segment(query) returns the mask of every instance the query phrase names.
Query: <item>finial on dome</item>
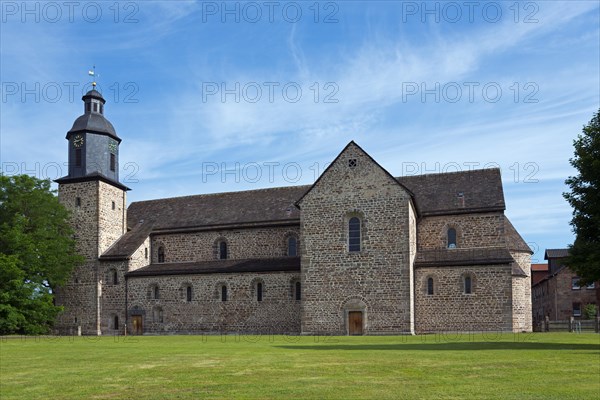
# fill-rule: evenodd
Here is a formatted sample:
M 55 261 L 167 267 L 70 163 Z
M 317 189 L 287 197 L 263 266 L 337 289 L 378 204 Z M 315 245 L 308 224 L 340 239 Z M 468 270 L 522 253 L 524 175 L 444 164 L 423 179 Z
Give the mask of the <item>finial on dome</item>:
M 88 70 L 88 75 L 93 77 L 93 80 L 92 85 L 94 89 L 97 85 L 96 78 L 100 76 L 101 75 L 97 75 L 95 71 L 95 65 L 94 65 L 92 70 Z

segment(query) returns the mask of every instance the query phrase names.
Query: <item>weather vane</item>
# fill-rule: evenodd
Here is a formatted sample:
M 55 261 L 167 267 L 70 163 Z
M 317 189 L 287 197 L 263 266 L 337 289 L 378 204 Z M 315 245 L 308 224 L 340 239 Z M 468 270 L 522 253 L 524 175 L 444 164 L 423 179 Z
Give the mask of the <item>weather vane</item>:
M 100 77 L 99 73 L 98 76 L 95 71 L 95 65 L 94 65 L 92 70 L 88 70 L 88 75 L 93 77 L 93 80 L 92 85 L 95 90 L 97 84 L 96 79 L 96 78 Z

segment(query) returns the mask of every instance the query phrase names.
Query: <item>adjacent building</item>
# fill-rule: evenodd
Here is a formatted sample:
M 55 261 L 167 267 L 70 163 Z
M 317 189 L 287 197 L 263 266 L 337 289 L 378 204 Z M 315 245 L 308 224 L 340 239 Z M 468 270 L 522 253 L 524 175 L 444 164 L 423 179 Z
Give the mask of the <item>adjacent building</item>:
M 532 309 L 534 326 L 539 330 L 546 319 L 550 321 L 568 321 L 572 317 L 580 320 L 583 316 L 583 308 L 589 304 L 597 304 L 597 282 L 587 285 L 581 285 L 579 277 L 565 265 L 564 261 L 568 255 L 568 249 L 546 249 L 544 257 L 548 262 L 545 276 L 541 277 L 534 272 L 534 279 L 532 286 Z

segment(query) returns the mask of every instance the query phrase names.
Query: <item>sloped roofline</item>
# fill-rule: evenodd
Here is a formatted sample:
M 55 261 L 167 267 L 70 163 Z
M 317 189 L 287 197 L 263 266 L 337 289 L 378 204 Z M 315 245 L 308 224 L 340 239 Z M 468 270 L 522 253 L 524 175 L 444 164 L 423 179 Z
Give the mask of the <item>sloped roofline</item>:
M 161 201 L 191 198 L 196 198 L 214 196 L 233 194 L 252 192 L 268 191 L 272 190 L 287 189 L 292 189 L 305 187 L 309 189 L 311 185 L 290 185 L 286 186 L 280 186 L 264 188 L 228 191 L 222 192 L 203 193 L 199 194 L 185 195 L 178 196 L 157 198 L 155 199 L 141 200 L 130 203 L 130 206 L 134 204 L 143 203 L 157 202 Z
M 92 173 L 84 176 L 78 177 L 71 177 L 67 176 L 54 180 L 55 183 L 62 184 L 78 183 L 82 182 L 95 181 L 101 181 L 116 187 L 122 190 L 127 191 L 132 190 L 126 186 L 119 182 L 109 178 L 104 175 L 97 172 Z
M 544 259 L 547 260 L 552 259 L 556 259 L 568 257 L 568 253 L 569 249 L 567 248 L 561 248 L 559 249 L 546 249 L 544 253 Z M 557 253 L 559 254 L 561 255 L 557 255 Z
M 384 168 L 367 152 L 359 145 L 352 139 L 341 151 L 337 156 L 328 166 L 319 177 L 302 196 L 301 198 L 297 200 L 294 204 L 298 209 L 301 209 L 300 204 L 306 195 L 318 184 L 321 179 L 328 171 L 338 160 L 345 151 L 352 145 L 356 146 L 360 150 L 378 167 L 393 181 L 405 190 L 410 195 L 412 203 L 414 205 L 418 215 L 420 215 L 420 210 L 419 212 L 418 206 L 415 201 L 415 197 L 414 193 L 401 183 L 390 173 Z

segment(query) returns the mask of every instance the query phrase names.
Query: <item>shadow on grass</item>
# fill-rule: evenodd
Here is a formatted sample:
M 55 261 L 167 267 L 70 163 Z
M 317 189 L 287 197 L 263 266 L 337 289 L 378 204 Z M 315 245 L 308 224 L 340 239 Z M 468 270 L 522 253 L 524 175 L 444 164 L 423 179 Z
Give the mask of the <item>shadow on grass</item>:
M 274 346 L 280 348 L 298 350 L 341 351 L 383 350 L 384 351 L 419 351 L 426 350 L 439 351 L 443 350 L 452 351 L 475 350 L 541 350 L 554 351 L 567 350 L 590 351 L 600 351 L 600 344 L 553 343 L 533 342 L 458 342 L 456 343 L 409 343 L 387 344 L 320 344 L 308 345 L 304 344 L 300 345 L 292 345 Z

